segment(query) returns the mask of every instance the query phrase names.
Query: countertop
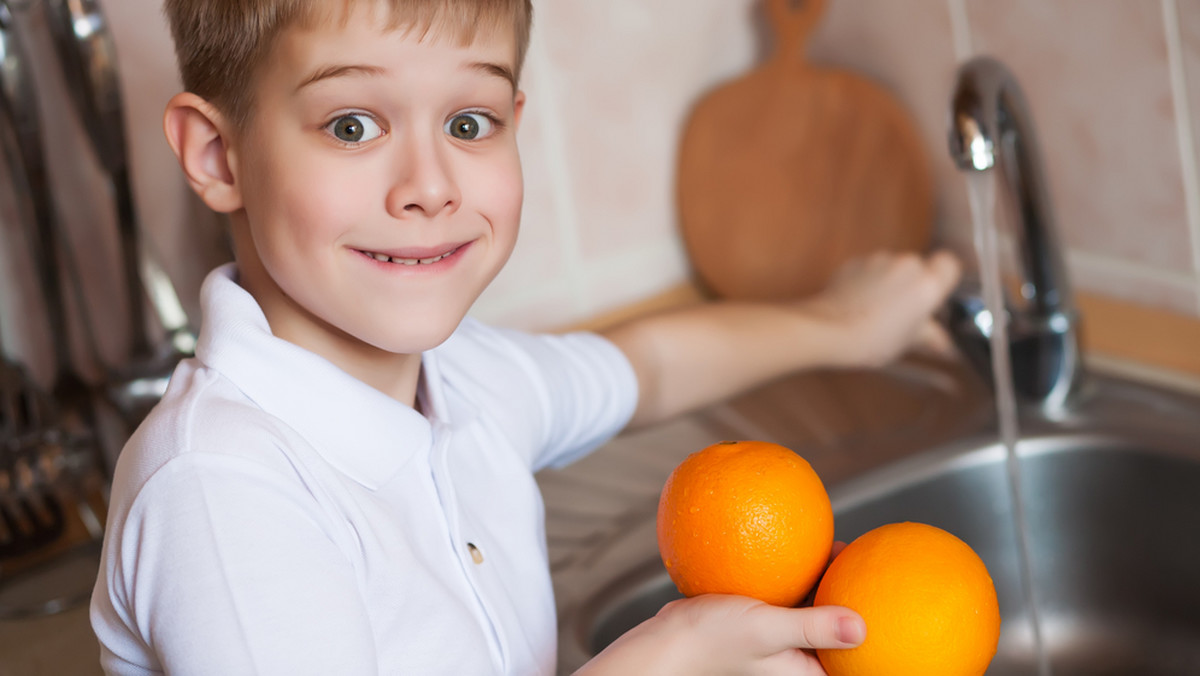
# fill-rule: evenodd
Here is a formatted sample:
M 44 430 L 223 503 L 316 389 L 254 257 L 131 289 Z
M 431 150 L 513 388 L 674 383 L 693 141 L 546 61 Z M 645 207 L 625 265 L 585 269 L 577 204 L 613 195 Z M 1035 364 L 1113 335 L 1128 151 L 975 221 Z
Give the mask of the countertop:
M 907 360 L 883 370 L 806 373 L 783 379 L 725 402 L 654 427 L 624 433 L 581 461 L 563 469 L 542 471 L 537 478 L 545 499 L 548 550 L 560 619 L 561 673 L 569 673 L 581 660 L 579 637 L 571 635 L 570 620 L 585 601 L 622 574 L 657 557 L 654 516 L 661 487 L 672 469 L 690 453 L 725 439 L 754 439 L 781 442 L 807 459 L 829 487 L 881 465 L 991 425 L 993 413 L 987 386 L 975 373 L 958 363 Z M 98 648 L 88 622 L 85 605 L 52 616 L 0 622 L 0 676 L 48 676 L 101 674 L 97 664 Z M 1130 377 L 1199 392 L 1195 379 L 1119 362 L 1099 360 L 1094 366 Z

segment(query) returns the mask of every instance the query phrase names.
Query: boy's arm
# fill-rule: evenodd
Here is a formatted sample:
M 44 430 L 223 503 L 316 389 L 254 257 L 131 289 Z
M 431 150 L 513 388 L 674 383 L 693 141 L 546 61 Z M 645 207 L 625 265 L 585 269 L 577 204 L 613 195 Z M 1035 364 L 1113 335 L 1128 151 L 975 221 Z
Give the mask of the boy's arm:
M 909 254 L 878 254 L 846 264 L 823 292 L 805 300 L 781 303 L 716 302 L 634 320 L 603 332 L 624 352 L 636 372 L 639 385 L 639 401 L 631 425 L 652 423 L 723 399 L 788 373 L 814 367 L 880 367 L 913 347 L 945 352 L 951 350 L 949 340 L 931 316 L 958 282 L 961 267 L 951 253 L 941 252 L 925 257 Z

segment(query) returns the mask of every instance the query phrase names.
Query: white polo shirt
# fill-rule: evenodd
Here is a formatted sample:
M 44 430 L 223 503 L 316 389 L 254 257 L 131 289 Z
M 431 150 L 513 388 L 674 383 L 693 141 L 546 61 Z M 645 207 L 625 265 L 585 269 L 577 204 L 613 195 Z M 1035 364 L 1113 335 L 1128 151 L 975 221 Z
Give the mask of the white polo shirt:
M 447 342 L 424 355 L 420 400 L 424 416 L 355 379 L 320 357 L 273 336 L 255 300 L 234 281 L 231 265 L 211 273 L 201 290 L 205 324 L 195 358 L 178 366 L 165 397 L 124 448 L 117 464 L 102 564 L 91 603 L 91 622 L 102 646 L 101 663 L 108 674 L 268 674 L 552 674 L 555 667 L 556 621 L 545 546 L 543 504 L 532 474 L 541 467 L 567 463 L 608 439 L 627 423 L 636 404 L 636 379 L 618 348 L 597 335 L 537 336 L 490 328 L 468 318 Z

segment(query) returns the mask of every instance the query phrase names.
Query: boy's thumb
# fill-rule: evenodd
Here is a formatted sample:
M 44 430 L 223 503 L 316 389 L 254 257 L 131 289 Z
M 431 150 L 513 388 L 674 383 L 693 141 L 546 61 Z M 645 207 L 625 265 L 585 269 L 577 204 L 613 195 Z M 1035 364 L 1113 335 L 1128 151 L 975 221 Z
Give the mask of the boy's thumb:
M 778 608 L 781 613 L 786 613 L 788 618 L 776 618 L 782 621 L 772 622 L 771 626 L 779 633 L 773 637 L 775 645 L 780 648 L 811 649 L 842 649 L 854 647 L 862 643 L 866 635 L 865 623 L 860 616 L 851 609 L 839 606 L 821 606 L 795 609 Z

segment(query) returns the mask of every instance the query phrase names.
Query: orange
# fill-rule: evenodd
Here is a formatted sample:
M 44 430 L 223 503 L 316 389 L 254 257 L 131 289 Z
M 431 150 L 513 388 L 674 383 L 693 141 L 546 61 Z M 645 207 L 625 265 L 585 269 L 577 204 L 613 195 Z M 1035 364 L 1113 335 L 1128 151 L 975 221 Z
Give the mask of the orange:
M 884 525 L 864 534 L 845 547 L 828 567 L 815 596 L 814 605 L 839 605 L 851 608 L 861 614 L 867 627 L 866 640 L 854 649 L 816 651 L 829 676 L 930 676 L 975 676 L 984 674 L 997 649 L 1001 621 L 994 584 L 982 560 L 966 543 L 947 531 L 925 524 L 907 522 Z
M 717 443 L 690 455 L 674 469 L 663 487 L 657 514 L 658 545 L 667 571 L 682 594 L 691 596 L 708 593 L 739 594 L 781 606 L 795 606 L 809 594 L 829 561 L 833 540 L 833 516 L 830 501 L 822 482 L 807 461 L 786 447 L 760 441 L 734 441 Z

